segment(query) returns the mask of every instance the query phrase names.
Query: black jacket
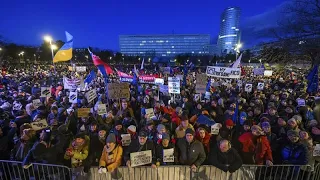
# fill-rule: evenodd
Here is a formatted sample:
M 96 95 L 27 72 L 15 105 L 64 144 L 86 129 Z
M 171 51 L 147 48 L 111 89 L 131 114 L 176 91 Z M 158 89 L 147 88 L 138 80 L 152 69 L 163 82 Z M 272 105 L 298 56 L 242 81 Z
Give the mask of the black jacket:
M 177 144 L 179 156 L 179 160 L 180 164 L 185 165 L 193 165 L 193 164 L 198 167 L 199 166 L 206 160 L 206 156 L 204 148 L 202 144 L 202 143 L 197 140 L 195 140 L 189 144 L 185 138 L 180 140 L 179 140 Z
M 51 164 L 55 164 L 56 160 L 55 160 L 57 153 L 53 148 L 47 148 L 46 145 L 40 142 L 36 142 L 33 147 L 32 147 L 23 161 L 23 165 L 27 165 L 33 162 L 40 163 Z
M 14 145 L 13 143 L 13 139 L 14 135 L 16 132 L 17 128 L 11 128 L 7 135 L 5 135 L 1 137 L 0 138 L 0 160 L 8 160 L 10 157 L 10 152 Z
M 174 145 L 175 144 L 169 143 L 168 147 L 164 147 L 162 144 L 158 144 L 156 147 L 156 159 L 158 163 L 159 161 L 161 165 L 173 165 L 177 163 L 178 162 L 177 151 L 177 150 Z M 172 149 L 170 148 L 174 148 L 174 162 L 163 162 L 163 150 L 166 149 Z
M 210 150 L 208 160 L 210 165 L 212 165 L 224 171 L 225 172 L 229 171 L 231 173 L 235 172 L 237 170 L 241 167 L 243 163 L 241 158 L 237 151 L 232 147 L 226 152 L 225 153 L 221 152 L 217 144 L 213 147 L 214 148 Z
M 132 140 L 126 151 L 124 153 L 124 160 L 126 163 L 129 159 L 130 161 L 130 153 L 143 151 L 150 150 L 152 151 L 152 164 L 155 164 L 156 162 L 155 149 L 154 145 L 152 141 L 147 141 L 142 147 L 140 144 L 138 139 L 133 139 L 135 140 Z

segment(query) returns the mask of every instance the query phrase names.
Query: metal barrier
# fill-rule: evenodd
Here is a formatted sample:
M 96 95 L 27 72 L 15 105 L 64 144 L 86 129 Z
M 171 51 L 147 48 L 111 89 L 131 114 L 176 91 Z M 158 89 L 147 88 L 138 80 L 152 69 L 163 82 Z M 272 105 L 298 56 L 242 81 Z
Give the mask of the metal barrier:
M 320 180 L 320 164 L 317 164 L 313 173 L 310 166 L 275 165 L 270 167 L 253 165 L 244 165 L 238 170 L 232 173 L 223 171 L 213 166 L 203 166 L 199 167 L 197 172 L 192 172 L 189 166 L 161 166 L 154 169 L 149 166 L 136 167 L 134 168 L 120 167 L 119 172 L 122 176 L 121 180 Z M 16 180 L 20 179 L 27 180 L 100 180 L 112 180 L 111 173 L 101 174 L 98 173 L 98 167 L 94 167 L 90 169 L 90 173 L 86 174 L 81 173 L 83 169 L 71 169 L 65 166 L 46 164 L 33 163 L 28 169 L 24 169 L 21 162 L 9 161 L 4 161 L 0 160 L 0 180 Z
M 12 161 L 8 161 L 0 160 L 0 180 L 72 180 L 72 173 L 71 169 L 65 166 L 54 165 L 48 164 L 32 163 L 32 164 L 29 168 L 25 169 L 23 168 L 22 163 L 23 162 Z

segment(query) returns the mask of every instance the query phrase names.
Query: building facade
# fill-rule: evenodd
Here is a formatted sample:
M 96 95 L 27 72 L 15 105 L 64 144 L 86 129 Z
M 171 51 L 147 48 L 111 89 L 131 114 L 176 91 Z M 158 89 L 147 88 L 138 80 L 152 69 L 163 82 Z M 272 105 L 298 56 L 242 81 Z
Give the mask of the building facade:
M 220 26 L 220 30 L 217 44 L 218 44 L 219 51 L 223 54 L 230 53 L 228 52 L 233 52 L 237 45 L 240 41 L 241 35 L 239 27 L 240 25 L 240 18 L 241 12 L 240 8 L 235 7 L 231 7 L 224 10 L 224 11 L 221 16 Z
M 173 57 L 180 54 L 201 55 L 208 55 L 209 53 L 208 48 L 205 47 L 210 44 L 210 34 L 169 34 L 167 35 L 120 35 L 119 37 L 120 53 L 130 56 L 153 57 L 157 56 L 160 57 Z

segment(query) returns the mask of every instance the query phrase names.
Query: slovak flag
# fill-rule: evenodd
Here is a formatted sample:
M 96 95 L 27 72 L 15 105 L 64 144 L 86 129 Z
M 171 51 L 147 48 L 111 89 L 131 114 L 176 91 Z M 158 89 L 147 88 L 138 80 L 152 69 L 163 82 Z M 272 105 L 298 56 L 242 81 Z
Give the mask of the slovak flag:
M 88 47 L 88 50 L 92 58 L 92 60 L 94 64 L 100 71 L 103 76 L 106 77 L 110 74 L 114 72 L 113 71 L 111 67 L 106 63 L 101 60 L 99 56 L 94 55 L 90 50 Z

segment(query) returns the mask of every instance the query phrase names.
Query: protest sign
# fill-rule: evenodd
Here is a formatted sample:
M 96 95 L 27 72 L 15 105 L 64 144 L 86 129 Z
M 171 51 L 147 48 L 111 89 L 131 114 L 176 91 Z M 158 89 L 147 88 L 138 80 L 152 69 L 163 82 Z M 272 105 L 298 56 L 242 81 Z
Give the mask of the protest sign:
M 264 88 L 264 83 L 258 83 L 257 88 L 259 90 L 263 90 Z
M 77 87 L 81 84 L 81 80 L 76 78 L 77 79 L 71 79 L 64 76 L 63 79 L 64 89 L 77 89 Z
M 180 79 L 176 77 L 168 77 L 168 89 L 169 93 L 178 94 L 180 94 Z
M 40 119 L 42 120 L 31 122 L 30 124 L 33 130 L 37 131 L 43 129 L 47 128 L 48 127 L 48 123 L 47 123 L 46 119 Z
M 313 152 L 313 156 L 320 156 L 320 144 L 316 144 L 316 146 L 314 148 Z
M 79 118 L 84 117 L 88 117 L 90 112 L 90 108 L 79 108 L 78 111 L 78 116 Z
M 33 102 L 33 105 L 35 109 L 36 109 L 42 105 L 41 101 L 39 100 L 41 99 L 35 99 L 31 102 Z
M 86 72 L 86 66 L 76 66 L 76 72 Z
M 121 134 L 121 138 L 122 146 L 129 146 L 131 143 L 131 135 L 129 134 Z
M 297 103 L 299 107 L 304 106 L 305 106 L 306 102 L 305 103 L 305 99 L 302 99 L 298 98 L 297 101 Z
M 219 129 L 218 124 L 215 124 L 211 126 L 211 134 L 216 135 L 220 134 L 219 133 L 219 131 L 220 127 Z
M 158 85 L 164 85 L 164 79 L 160 78 L 155 78 L 155 84 Z
M 125 98 L 129 99 L 130 98 L 129 85 L 128 83 L 108 83 L 107 90 L 108 88 L 108 97 L 111 99 L 116 99 Z
M 237 86 L 241 89 L 243 84 L 241 80 L 238 80 L 237 82 Z
M 69 95 L 69 103 L 77 103 L 77 91 L 73 92 L 70 92 Z
M 98 111 L 97 109 L 98 115 L 102 115 L 107 114 L 106 104 L 99 104 L 98 107 Z
M 207 79 L 207 75 L 205 74 L 197 74 L 196 77 L 196 93 L 205 93 L 206 91 Z
M 194 98 L 195 102 L 197 102 L 201 100 L 201 98 L 200 94 L 194 94 Z
M 148 151 L 144 151 L 131 153 L 130 154 L 131 167 L 135 167 L 148 164 L 151 164 L 152 160 L 152 154 L 151 150 L 146 150 Z
M 265 72 L 264 68 L 256 68 L 254 69 L 253 70 L 253 74 L 257 76 L 260 75 L 264 75 L 264 70 Z
M 41 87 L 41 96 L 39 97 L 51 97 L 51 94 L 50 87 Z
M 265 70 L 264 72 L 264 76 L 268 77 L 272 76 L 273 72 L 272 70 Z
M 96 98 L 97 98 L 96 90 L 94 89 L 91 90 L 86 93 L 86 98 L 89 103 L 91 102 Z
M 252 84 L 246 84 L 245 87 L 245 92 L 252 92 Z
M 153 108 L 149 108 L 145 110 L 146 112 L 147 119 L 148 118 L 150 119 L 155 116 Z
M 220 67 L 214 66 L 207 66 L 206 72 L 207 76 L 209 76 L 221 78 L 240 78 L 241 73 L 241 69 L 239 68 Z
M 174 162 L 174 148 L 170 148 L 172 149 L 163 149 L 163 162 Z

